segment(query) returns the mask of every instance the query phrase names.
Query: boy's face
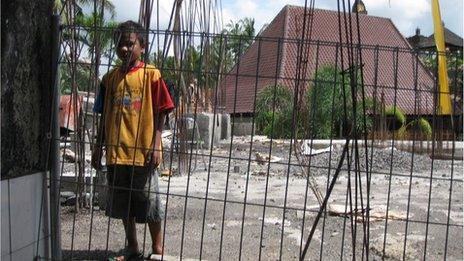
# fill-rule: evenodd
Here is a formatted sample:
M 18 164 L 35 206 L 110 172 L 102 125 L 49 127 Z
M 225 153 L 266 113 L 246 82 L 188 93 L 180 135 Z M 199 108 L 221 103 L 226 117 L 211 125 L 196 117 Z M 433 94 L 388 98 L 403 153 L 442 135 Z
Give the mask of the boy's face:
M 133 66 L 135 62 L 140 58 L 143 52 L 144 48 L 139 41 L 136 33 L 122 33 L 118 42 L 116 51 L 118 56 L 122 61 L 124 66 Z

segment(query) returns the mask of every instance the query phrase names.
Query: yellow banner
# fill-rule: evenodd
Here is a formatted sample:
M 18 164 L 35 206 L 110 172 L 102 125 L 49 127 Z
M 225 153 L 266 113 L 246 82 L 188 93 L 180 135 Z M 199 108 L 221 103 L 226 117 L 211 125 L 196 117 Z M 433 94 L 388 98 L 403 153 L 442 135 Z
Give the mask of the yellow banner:
M 449 92 L 448 77 L 447 70 L 446 53 L 444 37 L 444 31 L 441 18 L 439 4 L 439 0 L 432 0 L 432 13 L 434 25 L 434 31 L 435 43 L 437 48 L 438 54 L 438 60 L 439 94 L 439 103 L 438 114 L 445 115 L 452 115 L 451 104 Z

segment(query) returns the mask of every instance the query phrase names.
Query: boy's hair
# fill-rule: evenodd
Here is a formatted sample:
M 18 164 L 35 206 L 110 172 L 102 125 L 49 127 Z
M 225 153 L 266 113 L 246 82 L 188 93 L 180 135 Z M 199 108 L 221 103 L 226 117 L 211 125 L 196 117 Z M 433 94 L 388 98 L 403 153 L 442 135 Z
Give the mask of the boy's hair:
M 124 33 L 135 33 L 139 42 L 142 46 L 145 46 L 146 42 L 145 36 L 146 30 L 142 25 L 138 23 L 131 20 L 127 21 L 119 24 L 115 31 L 114 30 L 114 35 L 113 35 L 115 43 L 117 44 L 119 40 L 121 35 Z

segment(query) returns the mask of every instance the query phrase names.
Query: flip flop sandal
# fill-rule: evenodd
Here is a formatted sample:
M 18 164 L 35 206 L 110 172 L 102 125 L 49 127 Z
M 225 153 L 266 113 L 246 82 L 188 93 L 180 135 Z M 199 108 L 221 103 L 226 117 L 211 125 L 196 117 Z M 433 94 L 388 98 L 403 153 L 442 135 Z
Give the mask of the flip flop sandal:
M 144 259 L 149 260 L 162 261 L 165 259 L 161 258 L 164 256 L 160 254 L 156 254 L 152 253 L 150 254 Z
M 117 258 L 123 257 L 123 259 L 124 261 L 137 260 L 143 260 L 144 258 L 142 253 L 140 252 L 136 252 L 128 250 L 125 250 L 122 255 L 117 256 L 108 258 L 108 261 L 115 261 L 119 260 Z

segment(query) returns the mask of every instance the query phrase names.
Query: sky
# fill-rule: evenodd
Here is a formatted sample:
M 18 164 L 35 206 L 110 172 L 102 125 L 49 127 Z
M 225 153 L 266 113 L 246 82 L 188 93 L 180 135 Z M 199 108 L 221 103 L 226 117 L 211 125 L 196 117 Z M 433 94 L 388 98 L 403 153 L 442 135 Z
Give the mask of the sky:
M 414 35 L 417 27 L 419 27 L 422 35 L 428 36 L 433 33 L 433 25 L 431 11 L 431 0 L 363 0 L 369 15 L 390 18 L 402 34 L 406 37 Z M 282 8 L 287 4 L 304 6 L 305 0 L 221 0 L 216 0 L 222 4 L 222 19 L 224 24 L 247 17 L 251 17 L 255 19 L 255 28 L 257 33 L 264 24 L 270 23 Z M 440 6 L 442 19 L 446 27 L 458 35 L 463 36 L 463 0 L 440 0 Z M 139 6 L 138 1 L 130 0 L 112 0 L 116 8 L 116 21 L 134 20 L 138 20 Z M 159 0 L 160 28 L 165 29 L 169 21 L 173 0 Z M 337 10 L 337 1 L 333 0 L 325 0 L 323 1 L 315 1 L 315 7 L 322 9 Z M 151 28 L 156 28 L 156 12 L 153 12 Z

